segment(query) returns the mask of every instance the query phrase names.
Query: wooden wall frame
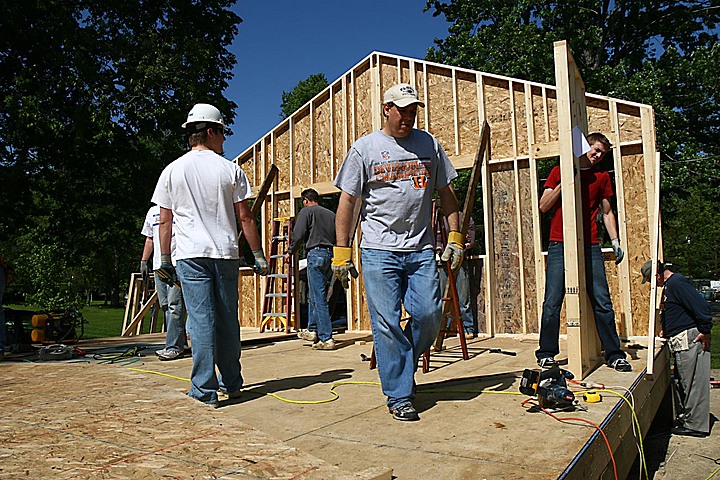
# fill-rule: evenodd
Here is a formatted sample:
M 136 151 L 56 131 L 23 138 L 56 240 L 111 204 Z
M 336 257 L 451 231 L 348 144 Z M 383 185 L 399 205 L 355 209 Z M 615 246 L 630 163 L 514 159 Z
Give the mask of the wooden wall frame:
M 322 195 L 338 193 L 332 182 L 352 142 L 383 125 L 380 104 L 383 92 L 397 82 L 413 83 L 426 106 L 418 112 L 417 128 L 429 131 L 440 141 L 457 169 L 471 168 L 483 120 L 492 128 L 491 149 L 493 155 L 482 169 L 483 218 L 473 220 L 484 223 L 486 250 L 483 255 L 482 304 L 478 306 L 486 320 L 478 327 L 482 335 L 538 334 L 545 280 L 540 213 L 537 206 L 542 187 L 538 164 L 560 156 L 568 147 L 559 126 L 559 89 L 554 86 L 374 51 L 235 158 L 257 188 L 270 164 L 275 163 L 280 170 L 270 203 L 280 214 L 295 214 L 294 200 L 304 188 L 312 187 Z M 640 267 L 650 256 L 656 242 L 651 236 L 653 202 L 658 193 L 652 178 L 657 164 L 653 109 L 647 105 L 584 92 L 587 131 L 603 131 L 613 143 L 614 179 L 618 206 L 617 215 L 621 244 L 628 258 L 618 268 L 611 257 L 605 261 L 620 336 L 647 336 L 651 292 L 641 284 Z M 350 331 L 371 329 L 361 279 L 350 281 L 348 315 Z M 261 281 L 242 276 L 242 326 L 258 326 Z M 271 214 L 267 207 L 261 217 L 261 234 L 268 248 Z M 359 266 L 359 251 L 354 248 L 354 259 Z

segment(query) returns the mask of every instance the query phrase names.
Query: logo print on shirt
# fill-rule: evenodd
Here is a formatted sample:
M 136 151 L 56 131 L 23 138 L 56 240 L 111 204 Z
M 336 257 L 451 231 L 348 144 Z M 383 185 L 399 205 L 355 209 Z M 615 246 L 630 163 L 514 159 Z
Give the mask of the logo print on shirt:
M 390 155 L 388 151 L 381 151 L 381 158 L 385 160 L 389 160 L 390 159 Z
M 373 166 L 373 172 L 375 176 L 375 181 L 380 182 L 388 182 L 411 181 L 414 189 L 423 189 L 427 188 L 432 162 L 416 159 L 398 162 L 389 162 Z

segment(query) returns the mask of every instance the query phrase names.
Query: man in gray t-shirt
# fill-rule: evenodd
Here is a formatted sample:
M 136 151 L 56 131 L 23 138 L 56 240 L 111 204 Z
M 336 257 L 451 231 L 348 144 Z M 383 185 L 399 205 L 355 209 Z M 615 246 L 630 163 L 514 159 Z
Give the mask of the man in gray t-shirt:
M 430 347 L 438 333 L 441 321 L 441 300 L 438 274 L 433 251 L 433 232 L 430 223 L 433 191 L 438 190 L 450 228 L 449 243 L 442 256 L 456 267 L 462 262 L 464 238 L 458 231 L 458 203 L 451 182 L 457 175 L 444 150 L 431 134 L 414 128 L 418 105 L 424 107 L 413 87 L 407 84 L 398 84 L 385 91 L 382 111 L 386 121 L 383 128 L 357 140 L 348 153 L 333 184 L 342 190 L 336 215 L 336 244 L 333 254 L 333 271 L 343 285 L 347 286 L 349 273 L 352 268 L 350 241 L 352 216 L 355 204 L 361 196 L 361 265 L 380 379 L 389 409 L 395 419 L 406 421 L 420 419 L 411 402 L 415 395 L 414 375 L 420 355 Z M 410 316 L 403 329 L 401 326 L 402 305 Z

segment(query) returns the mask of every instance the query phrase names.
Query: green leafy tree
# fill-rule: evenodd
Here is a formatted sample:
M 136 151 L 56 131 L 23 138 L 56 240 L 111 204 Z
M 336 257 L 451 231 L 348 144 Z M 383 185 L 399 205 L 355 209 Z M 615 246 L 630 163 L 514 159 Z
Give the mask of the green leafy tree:
M 666 251 L 679 258 L 713 258 L 709 243 L 683 243 L 670 248 L 668 239 L 679 240 L 672 230 L 679 227 L 690 212 L 701 214 L 700 220 L 715 237 L 720 235 L 707 213 L 720 209 L 720 176 L 716 173 L 720 158 L 720 144 L 717 140 L 720 130 L 720 84 L 717 80 L 717 67 L 720 57 L 718 42 L 718 26 L 720 22 L 720 7 L 715 0 L 670 2 L 665 0 L 634 1 L 580 0 L 572 2 L 547 2 L 540 0 L 509 2 L 498 0 L 428 0 L 425 9 L 442 16 L 450 23 L 448 38 L 434 41 L 436 45 L 428 50 L 428 60 L 545 83 L 554 84 L 553 42 L 564 39 L 568 41 L 589 92 L 650 104 L 655 111 L 658 148 L 662 155 L 662 203 Z M 689 264 L 691 274 L 702 274 L 700 262 Z M 695 254 L 685 255 L 687 248 L 699 248 Z
M 301 80 L 290 92 L 282 91 L 281 111 L 280 115 L 281 119 L 285 119 L 305 104 L 329 85 L 324 73 L 312 74 L 304 80 Z
M 228 49 L 242 20 L 230 10 L 236 0 L 203 3 L 192 0 L 163 1 L 159 0 L 47 0 L 28 3 L 8 2 L 0 20 L 0 102 L 0 182 L 4 189 L 0 201 L 0 244 L 9 257 L 18 258 L 18 276 L 25 276 L 26 298 L 32 301 L 59 299 L 49 284 L 35 292 L 52 258 L 62 263 L 63 272 L 72 272 L 72 288 L 100 290 L 110 295 L 114 304 L 118 304 L 124 283 L 135 268 L 141 247 L 139 230 L 161 169 L 186 149 L 181 125 L 190 106 L 200 101 L 216 104 L 231 123 L 235 104 L 222 96 L 236 60 Z M 71 287 L 60 284 L 66 275 L 53 271 L 47 281 L 56 283 L 58 293 Z

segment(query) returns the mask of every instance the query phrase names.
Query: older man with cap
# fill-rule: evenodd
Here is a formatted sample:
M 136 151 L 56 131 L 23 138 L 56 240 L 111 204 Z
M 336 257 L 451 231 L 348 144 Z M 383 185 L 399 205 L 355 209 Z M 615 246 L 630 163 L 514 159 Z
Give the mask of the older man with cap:
M 238 281 L 239 269 L 238 220 L 255 257 L 255 272 L 263 276 L 269 272 L 255 222 L 247 203 L 252 191 L 247 177 L 238 165 L 222 157 L 225 138 L 223 118 L 219 110 L 210 104 L 196 104 L 191 110 L 184 125 L 191 150 L 163 169 L 151 201 L 160 207 L 159 236 L 161 254 L 160 267 L 155 274 L 171 285 L 180 282 L 190 320 L 187 327 L 192 347 L 193 365 L 189 396 L 212 406 L 218 406 L 218 390 L 232 398 L 239 397 L 243 381 L 240 363 L 240 331 L 238 321 Z M 171 261 L 171 238 L 175 230 L 175 268 Z M 215 376 L 216 365 L 221 377 Z
M 662 336 L 667 339 L 669 347 L 675 358 L 675 380 L 680 406 L 679 412 L 672 429 L 673 434 L 682 436 L 705 437 L 709 434 L 710 424 L 710 376 L 711 356 L 710 349 L 712 322 L 712 314 L 706 301 L 685 277 L 670 270 L 668 265 L 657 262 L 656 286 L 663 288 L 660 309 Z M 652 273 L 652 261 L 648 261 L 641 267 L 642 283 L 650 282 Z
M 457 174 L 440 144 L 431 134 L 414 128 L 418 106 L 424 107 L 412 85 L 401 83 L 385 91 L 382 109 L 385 126 L 357 140 L 348 152 L 334 183 L 341 191 L 336 217 L 336 243 L 333 259 L 333 271 L 342 284 L 347 287 L 349 272 L 354 268 L 351 258 L 350 238 L 355 202 L 361 201 L 361 265 L 380 379 L 388 408 L 395 419 L 403 421 L 419 420 L 419 416 L 412 404 L 415 394 L 414 376 L 420 355 L 429 348 L 438 333 L 441 321 L 441 299 L 437 267 L 434 260 L 432 228 L 430 224 L 433 191 L 438 190 L 450 229 L 449 243 L 442 257 L 457 267 L 463 259 L 464 237 L 458 231 L 458 203 L 451 182 Z M 401 325 L 402 305 L 410 317 Z

